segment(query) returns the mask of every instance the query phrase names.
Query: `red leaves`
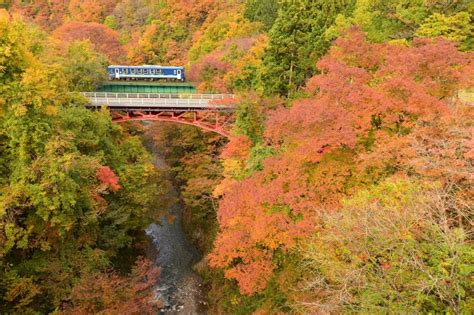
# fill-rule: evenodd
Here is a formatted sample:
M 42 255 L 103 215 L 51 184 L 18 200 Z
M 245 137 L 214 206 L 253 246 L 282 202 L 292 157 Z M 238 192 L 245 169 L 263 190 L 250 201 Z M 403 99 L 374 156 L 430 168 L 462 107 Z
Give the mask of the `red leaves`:
M 62 0 L 37 0 L 29 2 L 28 5 L 25 5 L 24 1 L 16 0 L 12 1 L 11 8 L 11 12 L 19 13 L 24 16 L 38 24 L 44 28 L 48 30 L 54 29 L 63 23 L 67 13 L 67 5 L 66 1 Z
M 120 61 L 125 55 L 125 53 L 119 41 L 119 34 L 115 31 L 102 24 L 96 23 L 69 22 L 58 28 L 52 35 L 60 40 L 61 40 L 64 45 L 72 41 L 81 40 L 89 40 L 94 45 L 95 49 L 108 57 L 110 62 Z
M 267 141 L 280 153 L 263 161 L 265 169 L 240 182 L 235 182 L 224 191 L 218 214 L 221 231 L 216 239 L 214 252 L 210 255 L 211 265 L 226 269 L 226 277 L 238 280 L 242 293 L 251 294 L 262 290 L 275 269 L 273 255 L 276 250 L 291 251 L 299 239 L 306 237 L 315 230 L 321 211 L 337 211 L 342 197 L 349 195 L 356 187 L 386 176 L 387 166 L 397 170 L 402 162 L 408 165 L 412 161 L 427 161 L 417 157 L 423 149 L 413 147 L 413 141 L 406 136 L 409 132 L 423 134 L 418 126 L 425 122 L 443 122 L 449 111 L 447 101 L 462 84 L 464 70 L 473 56 L 458 52 L 453 44 L 445 41 L 416 41 L 413 47 L 385 44 L 371 44 L 366 42 L 362 33 L 353 31 L 346 37 L 338 40 L 327 56 L 323 57 L 317 65 L 322 72 L 308 82 L 308 91 L 315 93 L 312 98 L 296 101 L 291 109 L 280 108 L 269 115 L 265 135 Z M 226 157 L 235 158 L 237 149 L 246 151 L 243 139 L 231 141 L 225 152 Z M 438 136 L 437 152 L 444 156 L 457 150 L 440 148 L 446 141 Z M 371 156 L 364 154 L 364 140 L 374 151 Z M 468 141 L 466 156 L 470 158 L 472 151 Z M 433 128 L 447 136 L 450 131 Z M 444 161 L 453 166 L 454 157 Z M 412 170 L 423 168 L 413 165 Z M 426 156 L 434 154 L 428 150 Z M 466 138 L 461 134 L 456 138 Z M 450 174 L 448 169 L 442 174 Z
M 90 314 L 94 313 L 109 314 L 156 314 L 159 303 L 155 300 L 152 289 L 156 284 L 161 269 L 154 266 L 152 262 L 139 257 L 129 276 L 121 276 L 115 273 L 101 273 L 89 275 L 84 275 L 72 290 L 71 299 L 71 306 L 67 307 L 65 311 L 66 314 Z
M 102 166 L 98 169 L 97 174 L 97 179 L 101 182 L 109 187 L 112 191 L 117 192 L 121 187 L 118 183 L 118 178 L 111 168 L 107 166 Z
M 465 143 L 467 150 L 467 151 L 465 154 L 466 158 L 470 159 L 470 160 L 474 161 L 474 128 L 471 128 L 471 138 Z
M 222 153 L 222 157 L 227 159 L 228 158 L 233 158 L 242 160 L 247 158 L 248 155 L 251 147 L 251 143 L 250 139 L 245 136 L 240 136 L 232 138 L 231 138 L 229 143 L 225 148 Z
M 197 63 L 193 65 L 188 73 L 189 80 L 197 82 L 202 82 L 198 89 L 206 91 L 213 91 L 221 93 L 227 93 L 228 91 L 226 84 L 223 79 L 223 75 L 231 69 L 231 65 L 229 62 L 223 61 L 223 52 L 214 52 L 209 54 L 204 57 Z
M 311 217 L 307 216 L 313 209 L 307 208 L 301 193 L 304 178 L 298 178 L 298 174 L 280 169 L 281 174 L 259 173 L 253 177 L 232 185 L 219 206 L 218 218 L 221 231 L 215 243 L 215 250 L 210 256 L 210 262 L 212 266 L 226 269 L 226 277 L 237 280 L 242 293 L 247 294 L 252 294 L 265 288 L 266 283 L 271 276 L 275 266 L 272 261 L 273 252 L 278 249 L 288 250 L 294 246 L 296 239 L 306 234 L 313 229 Z M 267 177 L 269 175 L 275 179 Z
M 111 0 L 70 0 L 68 6 L 69 10 L 69 14 L 72 18 L 74 20 L 82 22 L 95 22 L 100 23 L 106 16 L 110 14 L 116 5 L 117 1 Z
M 447 110 L 447 105 L 441 100 L 453 95 L 463 79 L 463 67 L 467 66 L 472 56 L 458 52 L 452 43 L 442 40 L 434 42 L 430 40 L 416 40 L 413 47 L 385 44 L 368 44 L 361 33 L 352 31 L 346 38 L 339 39 L 329 54 L 318 62 L 318 67 L 323 73 L 309 80 L 307 87 L 309 91 L 318 93 L 314 98 L 299 101 L 289 110 L 281 110 L 274 113 L 269 120 L 266 136 L 276 144 L 289 139 L 300 146 L 313 147 L 312 154 L 325 153 L 328 147 L 336 148 L 342 145 L 353 147 L 358 137 L 367 133 L 373 126 L 373 115 L 380 115 L 382 127 L 387 127 L 399 123 L 402 118 L 408 127 L 411 120 L 407 116 L 413 115 L 427 119 L 438 116 Z M 315 156 L 308 156 L 309 160 L 318 160 Z

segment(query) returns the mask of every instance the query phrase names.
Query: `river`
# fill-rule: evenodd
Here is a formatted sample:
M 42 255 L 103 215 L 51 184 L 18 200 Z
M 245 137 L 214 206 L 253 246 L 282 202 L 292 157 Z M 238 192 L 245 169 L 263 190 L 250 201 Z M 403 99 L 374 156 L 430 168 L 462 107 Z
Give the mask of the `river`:
M 170 191 L 171 197 L 176 197 L 177 202 L 170 206 L 169 213 L 174 218 L 171 220 L 165 216 L 161 217 L 160 222 L 151 224 L 146 230 L 146 233 L 150 239 L 149 258 L 153 259 L 156 265 L 162 269 L 158 283 L 155 288 L 156 296 L 165 306 L 159 311 L 163 314 L 207 314 L 207 300 L 202 280 L 192 269 L 192 266 L 200 260 L 200 255 L 196 248 L 189 242 L 183 229 L 182 222 L 182 204 L 179 200 L 179 194 L 175 187 Z M 154 153 L 154 163 L 157 168 L 162 168 L 166 167 L 165 163 L 157 151 L 153 149 Z

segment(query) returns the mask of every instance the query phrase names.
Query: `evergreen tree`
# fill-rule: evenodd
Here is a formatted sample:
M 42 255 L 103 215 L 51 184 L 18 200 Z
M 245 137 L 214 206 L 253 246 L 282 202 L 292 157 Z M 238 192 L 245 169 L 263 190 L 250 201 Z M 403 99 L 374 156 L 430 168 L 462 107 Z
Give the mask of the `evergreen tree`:
M 247 0 L 245 8 L 245 17 L 252 21 L 257 21 L 262 23 L 264 27 L 264 30 L 269 30 L 273 25 L 277 17 L 278 11 L 278 0 Z
M 282 95 L 290 94 L 298 90 L 307 78 L 314 74 L 316 68 L 315 63 L 329 48 L 330 42 L 325 39 L 324 33 L 333 23 L 337 15 L 341 13 L 349 13 L 352 9 L 354 1 L 350 0 L 327 1 L 323 0 L 280 0 L 279 5 L 278 15 L 269 35 L 270 39 L 268 48 L 264 57 L 264 63 L 262 77 L 262 82 L 268 94 L 278 93 Z

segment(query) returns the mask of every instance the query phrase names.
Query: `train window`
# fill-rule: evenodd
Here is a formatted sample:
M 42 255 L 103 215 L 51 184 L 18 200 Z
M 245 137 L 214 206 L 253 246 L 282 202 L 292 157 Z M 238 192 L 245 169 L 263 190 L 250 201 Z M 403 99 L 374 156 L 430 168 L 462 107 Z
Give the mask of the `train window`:
M 142 73 L 142 69 L 138 69 L 138 74 L 141 75 Z
M 174 72 L 175 76 L 177 73 L 177 71 L 175 69 Z

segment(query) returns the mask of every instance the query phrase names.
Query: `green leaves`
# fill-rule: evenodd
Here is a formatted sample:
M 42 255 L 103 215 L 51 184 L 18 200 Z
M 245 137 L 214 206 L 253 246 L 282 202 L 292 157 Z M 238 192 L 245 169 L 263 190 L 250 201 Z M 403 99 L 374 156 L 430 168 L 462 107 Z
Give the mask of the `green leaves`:
M 359 27 L 365 32 L 369 40 L 375 42 L 384 42 L 394 40 L 410 40 L 416 37 L 435 37 L 442 36 L 460 44 L 460 49 L 465 51 L 473 49 L 473 30 L 471 18 L 473 8 L 469 6 L 468 1 L 433 1 L 429 2 L 421 0 L 357 0 L 353 13 L 338 16 L 335 24 L 326 31 L 326 38 L 335 39 L 351 26 Z
M 101 83 L 107 79 L 106 70 L 108 63 L 105 56 L 95 51 L 92 45 L 89 41 L 73 41 L 67 47 L 62 64 L 64 65 L 64 72 L 69 83 L 69 91 L 93 91 L 97 89 Z
M 0 120 L 0 243 L 0 312 L 30 313 L 35 312 L 48 313 L 61 306 L 70 293 L 71 287 L 83 273 L 100 272 L 110 266 L 110 260 L 120 248 L 130 245 L 136 230 L 142 229 L 152 215 L 150 209 L 152 196 L 157 187 L 155 172 L 150 156 L 137 137 L 131 137 L 112 122 L 107 111 L 89 111 L 76 99 L 68 93 L 67 86 L 72 90 L 92 90 L 103 78 L 105 58 L 93 51 L 89 42 L 72 42 L 63 57 L 38 55 L 42 46 L 53 45 L 44 39 L 29 38 L 34 33 L 24 24 L 0 11 L 0 51 L 5 53 L 0 56 L 1 73 L 0 78 L 1 111 Z
M 255 21 L 261 22 L 264 26 L 264 30 L 270 30 L 274 23 L 278 13 L 278 8 L 279 4 L 277 0 L 247 0 L 245 6 L 245 12 L 244 16 L 250 20 Z
M 337 15 L 351 12 L 353 0 L 347 0 L 335 2 L 328 1 L 290 0 L 279 1 L 279 8 L 278 15 L 269 34 L 269 45 L 264 57 L 264 64 L 262 81 L 266 94 L 290 95 L 300 89 L 306 79 L 314 75 L 316 68 L 315 61 L 325 54 L 330 44 L 325 38 L 324 33 L 334 22 Z

